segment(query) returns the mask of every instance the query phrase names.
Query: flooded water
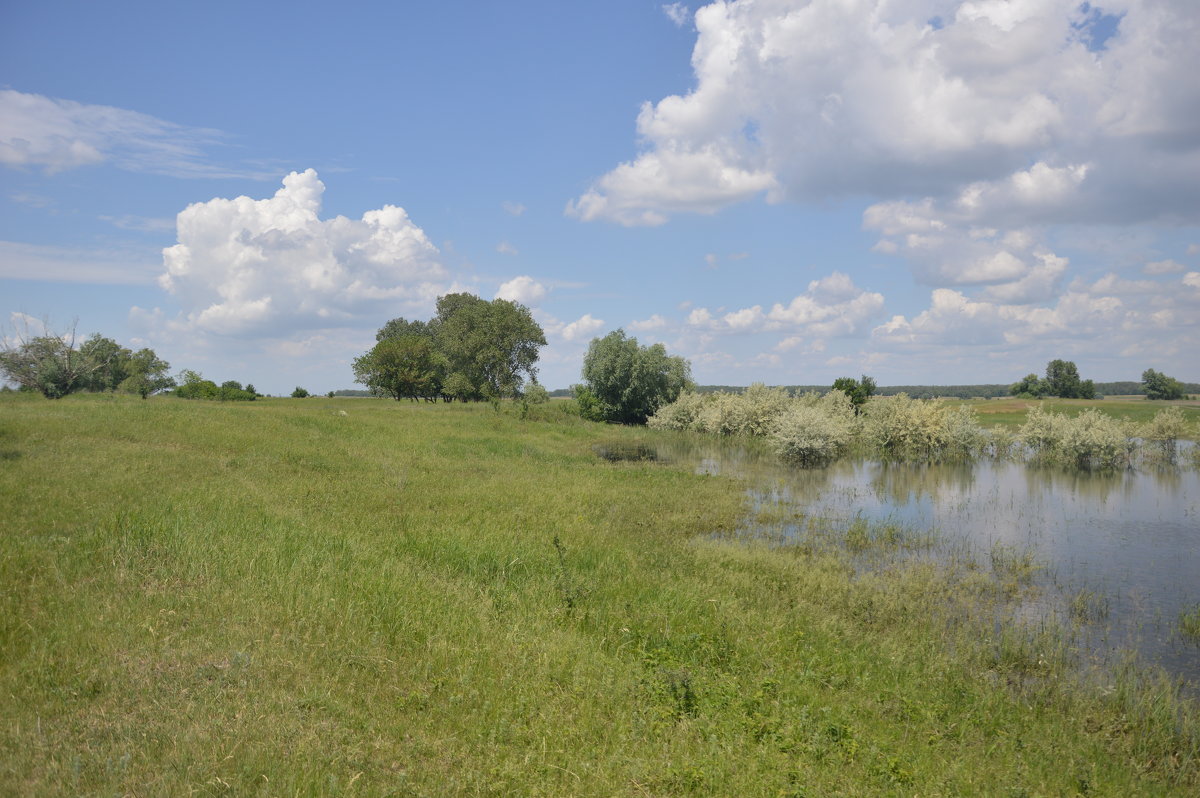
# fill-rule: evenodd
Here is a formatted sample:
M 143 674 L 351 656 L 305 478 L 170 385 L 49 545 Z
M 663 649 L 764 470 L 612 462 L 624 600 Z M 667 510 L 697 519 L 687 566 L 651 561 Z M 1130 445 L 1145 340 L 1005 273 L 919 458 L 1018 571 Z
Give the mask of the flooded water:
M 807 515 L 849 525 L 863 519 L 871 524 L 894 524 L 915 532 L 932 531 L 935 544 L 916 556 L 943 556 L 948 550 L 973 552 L 984 563 L 997 548 L 1031 554 L 1040 567 L 1036 595 L 1018 610 L 1028 617 L 1070 618 L 1069 603 L 1084 591 L 1103 617 L 1081 625 L 1078 643 L 1084 653 L 1101 660 L 1128 648 L 1200 687 L 1200 643 L 1179 633 L 1180 613 L 1200 603 L 1200 473 L 1196 469 L 1169 467 L 1104 473 L 1035 467 L 1020 463 L 988 460 L 949 464 L 909 464 L 847 459 L 819 469 L 790 468 L 768 453 L 716 443 L 661 447 L 656 458 L 685 464 L 702 473 L 728 475 L 745 480 L 756 503 L 781 503 Z M 784 527 L 783 534 L 804 535 L 802 527 Z

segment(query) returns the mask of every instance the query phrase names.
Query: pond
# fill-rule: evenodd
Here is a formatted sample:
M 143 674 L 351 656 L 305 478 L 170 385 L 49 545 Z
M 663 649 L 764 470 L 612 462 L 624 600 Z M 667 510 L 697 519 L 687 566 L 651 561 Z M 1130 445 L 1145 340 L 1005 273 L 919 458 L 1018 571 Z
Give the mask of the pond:
M 937 464 L 888 463 L 849 458 L 815 470 L 788 467 L 769 453 L 719 442 L 660 446 L 655 459 L 685 464 L 700 473 L 729 475 L 746 481 L 756 505 L 783 504 L 810 518 L 824 518 L 837 525 L 890 524 L 925 535 L 932 543 L 907 556 L 945 557 L 950 552 L 971 552 L 984 563 L 997 550 L 1031 556 L 1037 567 L 1038 590 L 1017 609 L 1024 617 L 1076 620 L 1081 650 L 1102 661 L 1127 648 L 1200 687 L 1200 642 L 1179 633 L 1179 615 L 1200 603 L 1200 471 L 1185 467 L 1099 472 L 1034 467 L 1022 463 L 992 460 Z M 784 539 L 804 535 L 807 526 L 794 522 L 781 528 Z M 1072 603 L 1083 597 L 1092 611 L 1071 613 Z M 759 533 L 751 519 L 743 534 Z

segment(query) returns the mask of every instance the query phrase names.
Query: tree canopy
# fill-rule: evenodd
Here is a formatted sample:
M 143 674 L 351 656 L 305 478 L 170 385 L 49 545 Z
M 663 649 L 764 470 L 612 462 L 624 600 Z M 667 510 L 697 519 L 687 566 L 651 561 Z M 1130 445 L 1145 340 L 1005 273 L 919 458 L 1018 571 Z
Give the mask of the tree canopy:
M 856 415 L 862 413 L 862 408 L 870 397 L 876 392 L 876 383 L 872 378 L 863 374 L 860 381 L 849 377 L 838 378 L 832 385 L 832 390 L 840 390 L 848 396 L 854 409 Z
M 680 356 L 669 356 L 662 343 L 640 347 L 636 338 L 628 337 L 621 328 L 601 338 L 593 339 L 585 356 L 582 373 L 585 385 L 576 392 L 582 413 L 594 419 L 620 423 L 642 424 L 662 406 L 675 401 L 683 390 L 691 387 L 690 363 Z
M 1174 400 L 1184 398 L 1185 393 L 1183 384 L 1177 380 L 1153 369 L 1147 369 L 1142 376 L 1142 389 L 1148 400 Z
M 436 398 L 475 400 L 519 396 L 526 382 L 536 382 L 536 365 L 540 347 L 546 344 L 544 332 L 524 305 L 501 299 L 487 301 L 469 293 L 453 293 L 438 298 L 436 316 L 428 321 L 390 320 L 377 332 L 377 345 L 354 362 L 356 381 L 369 387 L 374 394 L 397 398 Z
M 1029 374 L 1010 387 L 1010 395 L 1034 398 L 1049 396 L 1064 398 L 1095 399 L 1096 387 L 1092 380 L 1081 380 L 1076 363 L 1056 358 L 1050 361 L 1047 365 L 1044 379 L 1040 379 L 1034 374 Z

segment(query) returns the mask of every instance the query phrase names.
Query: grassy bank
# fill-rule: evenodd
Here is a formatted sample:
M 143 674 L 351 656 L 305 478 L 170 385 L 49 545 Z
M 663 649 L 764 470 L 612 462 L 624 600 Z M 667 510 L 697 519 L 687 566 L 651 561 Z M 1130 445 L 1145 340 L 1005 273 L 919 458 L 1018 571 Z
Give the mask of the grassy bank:
M 601 461 L 591 447 L 671 434 L 594 425 L 566 417 L 555 402 L 523 420 L 515 410 L 344 399 L 276 400 L 243 405 L 80 396 L 53 402 L 21 396 L 0 398 L 0 760 L 0 794 L 521 795 L 895 795 L 1193 794 L 1200 785 L 1200 720 L 1168 682 L 1132 669 L 1085 683 L 1075 676 L 1059 630 L 993 622 L 1022 581 L 1002 568 L 899 566 L 859 575 L 839 547 L 748 541 L 734 534 L 746 510 L 740 485 L 661 464 Z M 846 530 L 883 547 L 889 538 Z

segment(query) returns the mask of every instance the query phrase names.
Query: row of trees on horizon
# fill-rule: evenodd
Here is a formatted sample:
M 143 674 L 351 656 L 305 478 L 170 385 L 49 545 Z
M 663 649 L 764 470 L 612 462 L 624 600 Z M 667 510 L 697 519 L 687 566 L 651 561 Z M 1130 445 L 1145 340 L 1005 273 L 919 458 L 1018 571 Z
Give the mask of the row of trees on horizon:
M 502 299 L 487 301 L 466 292 L 439 296 L 434 317 L 427 321 L 392 318 L 376 332 L 376 346 L 353 361 L 354 377 L 367 391 L 331 391 L 327 396 L 363 394 L 397 399 L 458 401 L 543 400 L 552 396 L 573 395 L 584 418 L 621 423 L 643 423 L 660 407 L 673 401 L 683 392 L 742 391 L 732 386 L 695 386 L 687 359 L 669 354 L 662 343 L 645 346 L 619 329 L 592 340 L 584 359 L 581 384 L 549 393 L 537 383 L 538 350 L 547 343 L 544 332 L 525 305 Z M 4 340 L 0 350 L 0 373 L 20 390 L 37 392 L 51 399 L 77 392 L 129 392 L 143 397 L 168 391 L 181 398 L 250 402 L 261 396 L 253 385 L 231 380 L 218 384 L 187 368 L 175 378 L 169 375 L 170 365 L 149 348 L 133 351 L 98 333 L 77 344 L 74 328 L 66 335 L 18 335 Z M 840 378 L 831 386 L 808 385 L 780 386 L 792 392 L 841 390 L 859 407 L 869 396 L 905 393 L 915 398 L 1054 397 L 1092 399 L 1098 396 L 1143 394 L 1149 399 L 1178 399 L 1200 390 L 1199 384 L 1186 383 L 1150 368 L 1143 373 L 1141 382 L 1098 383 L 1081 378 L 1075 362 L 1057 359 L 1048 362 L 1044 376 L 1031 373 L 1011 385 L 995 384 L 950 386 L 877 386 L 872 377 Z M 311 395 L 299 385 L 290 395 L 298 399 Z

